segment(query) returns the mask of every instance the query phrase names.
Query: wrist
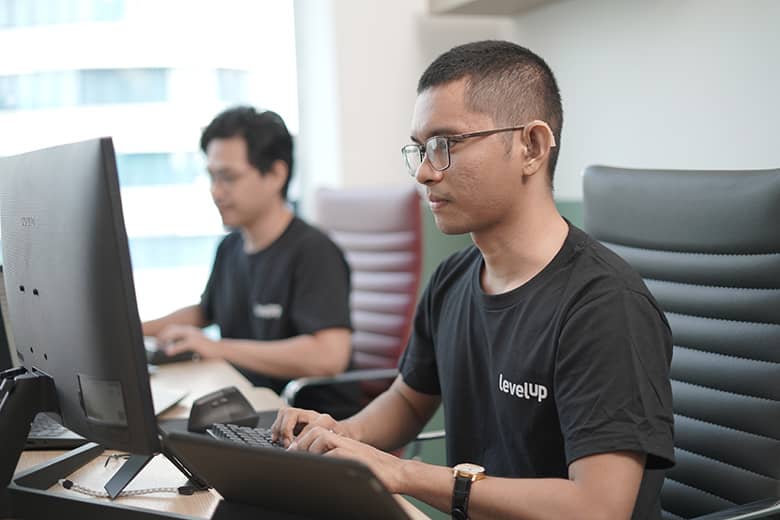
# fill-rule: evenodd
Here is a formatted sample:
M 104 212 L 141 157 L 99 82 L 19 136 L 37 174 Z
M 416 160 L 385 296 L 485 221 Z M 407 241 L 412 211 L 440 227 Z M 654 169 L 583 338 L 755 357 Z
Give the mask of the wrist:
M 417 490 L 413 489 L 413 486 L 420 477 L 423 463 L 413 459 L 406 459 L 398 458 L 399 466 L 397 473 L 398 480 L 392 492 L 395 493 L 409 495 L 415 495 Z
M 358 423 L 350 419 L 346 419 L 338 422 L 343 430 L 343 435 L 360 442 L 365 442 L 363 439 L 363 432 Z

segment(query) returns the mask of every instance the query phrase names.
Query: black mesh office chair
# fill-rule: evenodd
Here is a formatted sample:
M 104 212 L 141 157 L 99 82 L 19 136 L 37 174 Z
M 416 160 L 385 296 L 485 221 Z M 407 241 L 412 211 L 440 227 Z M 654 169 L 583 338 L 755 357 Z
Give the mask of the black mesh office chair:
M 661 495 L 663 519 L 714 518 L 780 518 L 780 278 L 780 170 L 752 171 L 664 171 L 634 170 L 592 166 L 584 174 L 584 214 L 586 230 L 637 268 L 665 311 L 673 332 L 674 352 L 671 373 L 674 398 L 676 466 L 668 472 Z M 765 511 L 757 516 L 740 516 L 722 511 L 756 501 L 763 503 Z

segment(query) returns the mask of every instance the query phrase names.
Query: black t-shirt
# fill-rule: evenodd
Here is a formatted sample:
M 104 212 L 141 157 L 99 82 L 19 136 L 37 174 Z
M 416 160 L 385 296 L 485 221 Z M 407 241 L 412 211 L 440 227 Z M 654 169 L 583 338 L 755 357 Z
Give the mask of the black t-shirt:
M 478 249 L 472 246 L 448 258 L 434 272 L 416 313 L 413 334 L 399 366 L 405 382 L 418 391 L 442 396 L 445 415 L 448 465 L 471 461 L 485 466 L 488 475 L 524 478 L 568 478 L 568 464 L 587 455 L 624 450 L 647 454 L 646 473 L 633 518 L 660 518 L 658 495 L 663 473 L 655 470 L 673 466 L 673 417 L 669 370 L 672 352 L 671 333 L 664 315 L 640 278 L 623 260 L 572 225 L 560 251 L 540 273 L 522 286 L 504 294 L 488 295 L 481 290 L 480 276 L 484 261 Z
M 350 272 L 342 252 L 324 233 L 295 216 L 280 237 L 265 249 L 251 254 L 245 253 L 243 238 L 238 231 L 226 236 L 219 245 L 210 277 L 201 299 L 201 308 L 207 321 L 219 325 L 223 338 L 269 341 L 289 338 L 329 328 L 351 328 L 349 300 L 350 290 Z M 353 385 L 317 388 L 306 392 L 307 399 L 301 406 L 331 413 L 334 406 L 357 406 L 357 388 Z M 238 368 L 254 385 L 270 387 L 279 394 L 289 380 L 276 378 Z

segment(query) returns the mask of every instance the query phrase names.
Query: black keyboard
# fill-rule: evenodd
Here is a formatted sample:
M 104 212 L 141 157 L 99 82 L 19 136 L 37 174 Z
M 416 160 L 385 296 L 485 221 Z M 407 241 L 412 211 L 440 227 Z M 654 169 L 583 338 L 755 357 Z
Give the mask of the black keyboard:
M 29 435 L 34 436 L 48 436 L 52 437 L 64 434 L 70 431 L 64 426 L 45 414 L 38 414 L 31 424 Z
M 222 424 L 218 423 L 212 425 L 206 430 L 208 434 L 217 439 L 238 443 L 255 447 L 272 448 L 283 448 L 283 444 L 271 441 L 271 430 L 264 428 L 256 428 L 231 424 Z
M 30 431 L 25 445 L 25 449 L 72 449 L 81 445 L 87 442 L 84 438 L 68 429 L 45 413 L 38 413 L 31 425 Z

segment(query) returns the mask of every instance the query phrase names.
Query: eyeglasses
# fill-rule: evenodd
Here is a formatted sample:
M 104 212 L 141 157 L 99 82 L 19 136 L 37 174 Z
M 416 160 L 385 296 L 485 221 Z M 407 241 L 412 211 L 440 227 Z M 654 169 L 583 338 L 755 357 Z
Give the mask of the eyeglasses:
M 239 181 L 250 174 L 249 172 L 217 171 L 212 173 L 207 171 L 207 174 L 212 185 L 220 185 L 226 189 L 231 189 Z
M 403 146 L 401 150 L 405 165 L 410 175 L 415 178 L 419 169 L 426 156 L 432 168 L 437 171 L 444 171 L 451 166 L 450 145 L 471 138 L 482 137 L 504 132 L 523 130 L 527 125 L 508 127 L 474 132 L 445 136 L 434 136 L 428 139 L 424 145 L 414 143 Z

